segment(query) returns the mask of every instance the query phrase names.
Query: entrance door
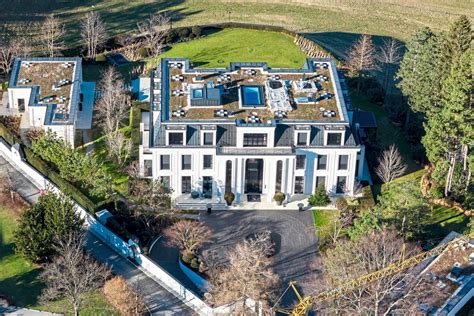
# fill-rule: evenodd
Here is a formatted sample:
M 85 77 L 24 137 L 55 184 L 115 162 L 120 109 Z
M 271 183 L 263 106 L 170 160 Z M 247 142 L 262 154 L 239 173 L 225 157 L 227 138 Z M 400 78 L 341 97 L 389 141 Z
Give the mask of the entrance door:
M 263 159 L 246 159 L 245 180 L 245 193 L 255 193 L 260 194 L 262 193 L 263 173 Z
M 18 109 L 20 113 L 26 112 L 25 111 L 25 99 L 21 98 L 19 98 L 18 101 Z

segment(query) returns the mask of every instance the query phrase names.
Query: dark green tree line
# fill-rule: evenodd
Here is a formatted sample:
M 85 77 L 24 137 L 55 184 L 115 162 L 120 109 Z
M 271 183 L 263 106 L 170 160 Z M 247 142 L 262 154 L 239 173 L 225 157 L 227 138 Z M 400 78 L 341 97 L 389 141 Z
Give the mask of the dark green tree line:
M 472 157 L 472 147 L 474 143 L 473 87 L 473 62 L 472 33 L 471 25 L 466 16 L 461 16 L 451 27 L 448 32 L 436 34 L 427 28 L 420 29 L 407 44 L 407 52 L 403 59 L 397 76 L 400 81 L 399 86 L 403 94 L 407 97 L 409 105 L 413 111 L 421 113 L 424 118 L 424 126 L 425 134 L 422 139 L 428 159 L 433 166 L 431 177 L 433 186 L 440 195 L 451 197 L 457 200 L 466 200 L 465 195 L 474 194 L 471 189 Z

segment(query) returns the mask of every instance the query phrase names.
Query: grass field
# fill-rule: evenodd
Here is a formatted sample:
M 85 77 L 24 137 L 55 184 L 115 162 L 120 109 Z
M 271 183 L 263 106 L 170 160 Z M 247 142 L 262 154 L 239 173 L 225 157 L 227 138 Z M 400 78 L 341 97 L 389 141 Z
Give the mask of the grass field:
M 18 215 L 11 210 L 0 206 L 0 285 L 0 293 L 9 296 L 17 304 L 21 306 L 26 306 L 35 304 L 43 286 L 37 279 L 40 269 L 14 253 L 13 232 L 17 225 L 16 218 Z
M 227 67 L 231 61 L 236 62 L 241 61 L 256 62 L 267 61 L 271 67 L 277 68 L 282 67 L 297 68 L 302 67 L 306 57 L 297 46 L 293 43 L 293 39 L 288 35 L 275 32 L 260 31 L 245 29 L 225 29 L 225 30 L 212 34 L 204 38 L 188 42 L 176 44 L 169 50 L 159 57 L 188 57 L 195 66 L 204 67 Z M 158 62 L 153 59 L 148 62 L 155 66 Z
M 14 302 L 15 306 L 20 306 L 52 312 L 70 314 L 71 309 L 65 300 L 59 300 L 43 305 L 39 304 L 38 299 L 44 286 L 37 278 L 41 270 L 39 266 L 34 265 L 14 253 L 13 233 L 17 225 L 17 220 L 18 214 L 10 209 L 0 206 L 0 294 L 5 295 Z M 86 294 L 86 298 L 84 306 L 80 314 L 85 316 L 92 315 L 113 315 L 117 314 L 111 306 L 106 301 L 99 289 Z
M 69 32 L 68 44 L 76 45 L 79 38 L 78 29 L 78 21 L 88 10 L 98 10 L 107 23 L 108 31 L 111 35 L 130 31 L 136 27 L 136 23 L 146 18 L 152 12 L 166 12 L 173 17 L 173 25 L 190 25 L 229 22 L 243 22 L 283 26 L 296 31 L 324 33 L 338 32 L 345 33 L 364 33 L 394 36 L 403 40 L 407 38 L 413 30 L 423 26 L 429 26 L 437 30 L 444 29 L 460 14 L 473 15 L 472 1 L 468 0 L 347 0 L 296 0 L 292 1 L 278 0 L 167 0 L 146 0 L 136 1 L 114 0 L 54 1 L 0 0 L 0 21 L 10 26 L 28 21 L 29 30 L 34 28 L 34 21 L 41 21 L 47 14 L 54 13 L 61 17 L 67 24 Z

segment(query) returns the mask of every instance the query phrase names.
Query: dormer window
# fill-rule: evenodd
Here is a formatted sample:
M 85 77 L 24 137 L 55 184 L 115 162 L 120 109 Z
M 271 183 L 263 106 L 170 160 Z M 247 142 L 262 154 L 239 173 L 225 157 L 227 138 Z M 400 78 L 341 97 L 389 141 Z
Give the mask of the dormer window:
M 297 134 L 296 141 L 296 145 L 299 146 L 307 146 L 308 144 L 309 137 L 308 132 L 298 132 Z
M 342 145 L 342 133 L 336 132 L 328 132 L 327 135 L 327 140 L 326 145 L 334 145 L 338 146 Z
M 203 132 L 203 145 L 214 145 L 214 137 L 215 133 L 213 132 Z
M 183 145 L 184 143 L 184 133 L 182 132 L 169 132 L 168 135 L 168 145 Z

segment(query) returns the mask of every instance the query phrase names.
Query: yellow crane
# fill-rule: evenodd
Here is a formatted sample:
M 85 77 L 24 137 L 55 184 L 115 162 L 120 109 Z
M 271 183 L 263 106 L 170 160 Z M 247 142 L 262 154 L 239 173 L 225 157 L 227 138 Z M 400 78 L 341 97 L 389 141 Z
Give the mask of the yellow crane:
M 418 254 L 406 259 L 395 262 L 382 269 L 355 279 L 350 280 L 339 285 L 335 288 L 323 291 L 317 294 L 304 297 L 297 290 L 295 282 L 290 282 L 290 286 L 295 293 L 299 301 L 295 307 L 291 308 L 278 308 L 274 311 L 293 316 L 302 316 L 306 315 L 313 304 L 335 298 L 345 293 L 353 290 L 364 285 L 413 267 L 427 259 L 439 255 L 450 246 L 460 242 L 468 242 L 470 238 L 474 238 L 474 232 L 472 232 L 468 235 L 465 235 L 440 245 L 428 251 Z

